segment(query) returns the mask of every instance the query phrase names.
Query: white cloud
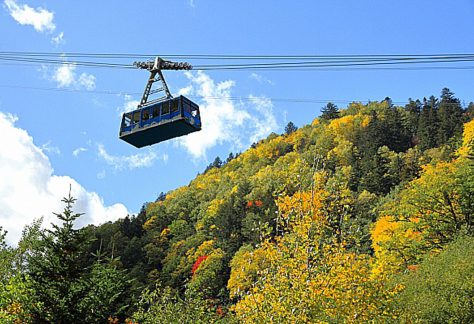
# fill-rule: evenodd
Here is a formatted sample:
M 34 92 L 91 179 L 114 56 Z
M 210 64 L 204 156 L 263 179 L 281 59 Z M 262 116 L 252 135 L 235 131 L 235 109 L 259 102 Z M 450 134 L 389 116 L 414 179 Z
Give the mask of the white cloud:
M 88 90 L 94 90 L 95 88 L 95 76 L 85 73 L 81 73 L 76 83 Z
M 57 46 L 65 43 L 64 34 L 64 32 L 60 32 L 57 36 L 53 37 L 52 37 L 51 41 L 53 44 Z
M 278 128 L 278 124 L 276 119 L 273 113 L 273 105 L 272 101 L 268 98 L 264 97 L 255 97 L 257 96 L 249 96 L 250 101 L 255 109 L 260 114 L 252 114 L 251 120 L 252 119 L 251 123 L 253 126 L 253 132 L 250 137 L 250 142 L 256 142 L 260 139 L 266 136 Z
M 49 153 L 51 153 L 59 155 L 61 154 L 61 152 L 59 148 L 50 144 L 52 143 L 49 140 L 48 142 L 42 145 L 41 146 L 42 151 Z
M 270 99 L 252 96 L 240 102 L 233 101 L 231 97 L 232 88 L 236 85 L 234 81 L 229 80 L 217 83 L 201 70 L 194 74 L 187 71 L 186 75 L 192 84 L 181 90 L 180 94 L 203 96 L 203 100 L 199 102 L 202 124 L 202 130 L 177 139 L 178 143 L 183 146 L 196 158 L 205 158 L 207 150 L 217 145 L 227 143 L 232 147 L 239 149 L 267 135 L 278 128 L 277 122 L 272 110 L 273 106 Z
M 133 99 L 133 97 L 129 95 L 125 94 L 127 95 L 124 95 L 124 102 L 123 106 L 117 108 L 117 112 L 119 116 L 122 116 L 123 113 L 135 110 L 137 107 L 140 101 L 138 100 Z
M 80 153 L 88 151 L 87 150 L 87 148 L 81 147 L 78 148 L 74 150 L 73 151 L 72 153 L 74 157 L 77 157 Z
M 274 85 L 275 83 L 271 80 L 259 74 L 255 73 L 251 73 L 249 77 L 254 80 L 261 84 L 263 84 L 265 83 L 270 85 Z
M 87 90 L 94 90 L 96 86 L 95 85 L 95 76 L 85 73 L 81 73 L 78 77 L 75 71 L 77 67 L 71 63 L 65 62 L 55 69 L 52 78 L 57 84 L 59 88 L 73 87 L 74 88 L 83 88 Z
M 126 156 L 116 156 L 112 155 L 107 152 L 102 144 L 98 144 L 98 156 L 105 161 L 108 165 L 112 166 L 115 170 L 134 169 L 147 167 L 151 167 L 156 160 L 163 160 L 165 163 L 168 159 L 168 155 L 166 154 L 159 156 L 154 150 L 150 149 L 148 151 Z
M 112 221 L 125 216 L 129 213 L 123 204 L 118 203 L 110 206 L 105 206 L 101 197 L 96 192 L 89 192 L 71 177 L 54 175 L 52 167 L 48 158 L 39 147 L 34 144 L 33 139 L 25 130 L 15 127 L 16 117 L 12 115 L 0 112 L 0 132 L 3 136 L 0 140 L 0 195 L 0 225 L 8 231 L 7 240 L 10 244 L 16 243 L 24 226 L 31 223 L 33 219 L 44 217 L 44 223 L 47 227 L 52 222 L 58 221 L 52 212 L 62 212 L 64 205 L 61 201 L 62 197 L 67 196 L 70 185 L 72 189 L 72 194 L 77 200 L 73 211 L 86 214 L 78 218 L 77 226 L 83 226 L 87 224 L 98 224 L 108 221 Z
M 75 80 L 75 72 L 74 74 L 75 66 L 72 64 L 63 64 L 57 68 L 54 73 L 53 78 L 57 83 L 59 88 L 67 87 L 73 84 Z
M 194 0 L 189 0 L 189 3 L 191 7 L 195 8 L 196 7 L 195 2 Z
M 39 7 L 35 9 L 25 4 L 23 5 L 19 4 L 14 0 L 5 0 L 4 4 L 6 8 L 12 17 L 17 22 L 22 25 L 29 25 L 33 26 L 36 31 L 41 32 L 47 31 L 51 32 L 55 30 L 56 27 L 53 21 L 54 17 L 54 13 L 43 8 Z

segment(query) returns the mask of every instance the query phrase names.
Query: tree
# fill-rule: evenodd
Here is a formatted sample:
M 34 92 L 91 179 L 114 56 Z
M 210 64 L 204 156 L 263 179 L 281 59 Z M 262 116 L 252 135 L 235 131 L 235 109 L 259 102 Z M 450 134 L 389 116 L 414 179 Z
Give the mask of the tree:
M 447 143 L 453 136 L 460 135 L 462 131 L 463 110 L 460 103 L 459 99 L 455 98 L 453 93 L 447 88 L 442 89 L 441 99 L 439 105 L 438 115 L 439 119 L 438 138 L 438 143 L 441 144 Z
M 212 165 L 213 168 L 218 168 L 222 167 L 223 163 L 219 156 L 217 156 L 211 165 Z
M 418 124 L 417 136 L 419 140 L 419 144 L 423 150 L 424 150 L 436 147 L 438 143 L 438 129 L 439 125 L 438 112 L 438 107 L 439 103 L 436 97 L 432 96 L 428 100 L 424 97 L 423 104 Z
M 323 240 L 331 220 L 321 212 L 321 192 L 311 193 L 298 193 L 291 197 L 279 198 L 279 217 L 284 235 L 267 240 L 251 253 L 242 250 L 238 257 L 232 261 L 233 273 L 230 287 L 233 295 L 241 298 L 234 308 L 237 318 L 244 322 L 309 323 L 365 322 L 370 321 L 385 322 L 395 316 L 390 307 L 392 295 L 397 290 L 384 286 L 383 276 L 371 274 L 371 258 L 366 255 L 360 255 L 346 251 L 343 243 L 338 243 L 334 240 Z M 255 281 L 250 283 L 244 278 L 246 273 Z M 247 257 L 246 265 L 240 265 L 243 257 Z M 263 264 L 262 270 L 257 269 Z
M 235 323 L 232 317 L 228 315 L 224 317 L 224 313 L 219 305 L 211 305 L 209 301 L 203 300 L 202 298 L 194 296 L 186 296 L 183 298 L 169 287 L 163 288 L 159 286 L 154 290 L 150 291 L 149 289 L 144 290 L 138 306 L 138 311 L 133 314 L 133 323 L 143 323 L 147 324 L 162 323 L 181 323 L 185 324 L 198 323 Z
M 162 192 L 160 192 L 160 193 L 155 201 L 155 202 L 164 201 L 166 198 L 166 193 Z
M 84 283 L 81 279 L 84 270 L 79 260 L 79 252 L 84 242 L 78 230 L 73 228 L 74 221 L 82 214 L 73 213 L 72 206 L 76 202 L 69 191 L 69 197 L 61 199 L 66 205 L 62 214 L 54 213 L 62 223 L 61 225 L 52 224 L 53 230 L 47 230 L 42 236 L 41 246 L 29 257 L 29 272 L 32 282 L 34 303 L 33 314 L 34 321 L 45 322 L 65 323 L 80 322 L 84 318 L 77 306 L 84 296 L 86 291 Z
M 209 164 L 206 168 L 204 172 L 205 173 L 214 168 L 219 168 L 223 166 L 223 163 L 219 156 L 217 156 L 212 163 Z
M 229 155 L 226 160 L 226 163 L 228 163 L 234 159 L 235 157 L 233 153 L 231 152 L 230 151 Z
M 124 272 L 119 270 L 115 264 L 119 259 L 106 258 L 102 261 L 100 254 L 96 262 L 85 276 L 88 284 L 88 288 L 77 307 L 83 315 L 83 322 L 92 323 L 98 323 L 103 322 L 107 319 L 122 315 L 121 317 L 125 317 L 123 313 L 129 306 L 120 301 L 125 297 L 125 290 L 127 283 L 124 279 Z
M 338 107 L 334 104 L 330 102 L 326 105 L 326 106 L 321 109 L 322 115 L 321 113 L 321 118 L 325 120 L 329 120 L 339 118 L 339 114 L 340 115 Z
M 62 223 L 58 225 L 52 223 L 52 230 L 46 230 L 42 232 L 38 247 L 28 255 L 28 274 L 31 279 L 31 302 L 29 306 L 33 322 L 73 323 L 90 322 L 105 322 L 108 317 L 119 311 L 116 302 L 123 294 L 123 275 L 113 266 L 109 266 L 97 263 L 91 268 L 84 266 L 82 253 L 85 249 L 86 241 L 82 231 L 74 228 L 74 221 L 82 215 L 73 211 L 73 206 L 76 200 L 69 191 L 68 197 L 62 199 L 66 206 L 61 214 L 54 213 Z
M 412 136 L 412 141 L 413 139 L 416 144 L 416 138 L 414 138 L 417 133 L 418 125 L 421 109 L 421 102 L 418 100 L 414 101 L 410 98 L 409 97 L 409 102 L 404 108 L 408 115 L 405 121 L 405 126 L 408 130 L 410 135 Z
M 294 123 L 290 121 L 286 126 L 285 129 L 285 133 L 286 135 L 290 135 L 290 134 L 295 132 L 298 128 Z
M 403 317 L 401 322 L 440 323 L 474 323 L 474 262 L 474 238 L 469 236 L 459 238 L 444 249 L 440 254 L 427 257 L 419 266 L 401 278 L 405 289 L 398 298 L 398 306 L 402 311 Z
M 465 121 L 468 122 L 474 119 L 474 102 L 470 102 L 466 110 L 465 115 Z

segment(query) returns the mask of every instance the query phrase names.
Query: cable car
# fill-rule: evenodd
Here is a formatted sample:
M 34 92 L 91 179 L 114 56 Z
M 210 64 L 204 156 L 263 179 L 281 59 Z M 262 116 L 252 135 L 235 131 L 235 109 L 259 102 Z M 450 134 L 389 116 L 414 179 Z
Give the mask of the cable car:
M 179 97 L 152 104 L 123 114 L 119 138 L 138 148 L 150 145 L 195 132 L 201 130 L 201 124 L 199 106 L 184 96 Z
M 201 130 L 201 121 L 200 117 L 199 106 L 187 98 L 182 95 L 176 98 L 172 97 L 162 74 L 161 70 L 189 70 L 193 67 L 187 63 L 177 63 L 163 60 L 157 56 L 154 62 L 135 62 L 134 65 L 139 68 L 149 70 L 151 74 L 148 81 L 143 95 L 141 101 L 136 110 L 129 112 L 123 113 L 119 134 L 119 138 L 138 148 L 154 144 Z M 149 96 L 165 92 L 163 96 L 149 101 Z M 161 82 L 161 87 L 153 90 L 152 89 L 154 82 Z

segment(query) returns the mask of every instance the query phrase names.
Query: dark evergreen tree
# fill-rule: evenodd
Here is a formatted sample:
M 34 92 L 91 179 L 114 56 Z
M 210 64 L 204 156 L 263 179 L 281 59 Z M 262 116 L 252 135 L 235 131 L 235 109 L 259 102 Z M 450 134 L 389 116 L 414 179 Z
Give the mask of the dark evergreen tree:
M 409 102 L 404 108 L 408 113 L 407 119 L 405 121 L 405 126 L 409 133 L 412 138 L 412 143 L 416 145 L 417 144 L 417 140 L 416 136 L 418 128 L 419 120 L 421 109 L 421 102 L 418 100 L 414 101 L 410 98 L 409 97 Z
M 366 190 L 370 192 L 374 193 L 378 195 L 384 195 L 390 192 L 394 185 L 398 184 L 399 180 L 396 176 L 397 175 L 391 176 L 389 166 L 390 160 L 379 151 L 375 155 L 370 158 L 367 158 L 366 162 L 362 165 L 364 174 L 361 180 L 359 191 Z
M 327 105 L 321 109 L 322 115 L 321 113 L 321 118 L 325 120 L 329 120 L 339 118 L 339 111 L 338 107 L 334 104 L 330 102 Z
M 364 157 L 372 158 L 376 153 L 379 147 L 383 145 L 386 141 L 386 131 L 384 128 L 383 121 L 380 120 L 376 111 L 372 111 L 370 121 L 368 125 L 365 129 L 361 129 L 361 132 L 358 137 L 357 146 L 364 160 Z
M 465 111 L 464 115 L 464 119 L 463 122 L 467 122 L 472 120 L 473 118 L 474 120 L 474 102 L 470 102 L 468 106 Z
M 80 261 L 80 251 L 84 244 L 84 238 L 78 230 L 73 228 L 74 222 L 81 214 L 73 213 L 72 207 L 75 201 L 70 192 L 68 197 L 62 200 L 66 205 L 62 214 L 54 213 L 63 224 L 59 225 L 53 224 L 53 230 L 47 230 L 43 233 L 40 247 L 29 256 L 29 274 L 31 278 L 33 294 L 33 301 L 32 317 L 35 322 L 44 323 L 48 322 L 55 323 L 81 323 L 84 319 L 84 315 L 77 306 L 85 296 L 88 288 L 87 282 L 83 281 L 83 275 L 86 271 Z
M 393 102 L 391 98 L 387 96 L 388 97 L 385 97 L 383 101 L 385 101 L 388 105 L 389 108 L 393 108 Z
M 294 123 L 290 121 L 286 126 L 285 129 L 285 134 L 288 135 L 296 131 L 298 128 Z
M 233 153 L 231 152 L 230 151 L 229 155 L 226 160 L 226 163 L 228 163 L 234 159 L 235 158 Z
M 223 163 L 219 156 L 217 156 L 211 165 L 212 165 L 213 168 L 218 168 L 222 167 Z
M 459 99 L 455 98 L 453 93 L 447 88 L 442 89 L 441 98 L 439 105 L 438 114 L 439 121 L 438 136 L 438 145 L 446 143 L 454 136 L 460 136 L 462 132 L 463 122 L 463 110 L 460 103 Z
M 155 201 L 155 202 L 164 201 L 166 198 L 166 194 L 164 192 L 160 192 L 160 193 Z
M 222 167 L 224 163 L 222 161 L 219 156 L 217 156 L 212 163 L 209 164 L 204 171 L 204 174 L 213 168 L 218 168 Z
M 399 110 L 395 107 L 390 107 L 386 113 L 385 119 L 382 122 L 381 131 L 384 135 L 382 139 L 382 145 L 386 146 L 391 150 L 398 152 L 403 152 L 407 150 L 412 145 L 411 136 L 409 129 L 405 126 L 402 120 Z
M 423 100 L 423 105 L 420 116 L 418 126 L 417 135 L 421 149 L 423 150 L 436 147 L 437 145 L 439 120 L 438 119 L 438 100 L 433 96 L 431 96 L 428 101 L 425 97 Z

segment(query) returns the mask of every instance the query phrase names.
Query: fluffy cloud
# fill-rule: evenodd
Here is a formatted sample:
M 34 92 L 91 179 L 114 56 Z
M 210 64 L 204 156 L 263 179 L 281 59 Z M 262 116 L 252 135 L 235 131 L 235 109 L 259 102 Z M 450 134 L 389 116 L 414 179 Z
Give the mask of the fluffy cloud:
M 2 135 L 0 142 L 0 193 L 0 225 L 8 231 L 7 240 L 10 244 L 16 243 L 24 226 L 31 223 L 34 218 L 44 217 L 44 225 L 48 226 L 52 222 L 56 222 L 56 218 L 51 212 L 61 212 L 65 206 L 60 200 L 67 195 L 71 186 L 72 195 L 78 200 L 74 207 L 75 212 L 85 213 L 77 222 L 78 227 L 88 224 L 98 224 L 108 221 L 112 221 L 127 215 L 129 210 L 122 204 L 115 204 L 111 206 L 105 206 L 103 200 L 97 193 L 88 191 L 73 179 L 67 176 L 53 175 L 53 169 L 48 158 L 41 149 L 33 143 L 33 139 L 26 131 L 15 126 L 17 118 L 11 115 L 0 112 L 0 131 Z
M 61 153 L 60 149 L 58 147 L 51 145 L 51 143 L 49 140 L 48 142 L 41 145 L 41 149 L 44 153 L 45 152 L 53 154 L 60 155 Z
M 57 36 L 51 38 L 51 42 L 57 46 L 65 43 L 64 36 L 64 32 L 60 32 Z
M 258 114 L 252 114 L 250 125 L 253 125 L 253 130 L 250 136 L 250 142 L 256 142 L 278 128 L 278 124 L 274 115 L 273 114 L 273 105 L 272 101 L 268 98 L 264 97 L 255 97 L 257 96 L 249 96 L 250 102 L 257 113 Z
M 230 80 L 217 83 L 201 70 L 196 73 L 185 73 L 192 84 L 181 90 L 178 94 L 199 96 L 203 98 L 199 104 L 203 126 L 201 131 L 178 139 L 178 143 L 196 158 L 206 157 L 206 151 L 216 145 L 228 143 L 232 147 L 240 149 L 262 138 L 279 127 L 273 112 L 273 104 L 269 98 L 250 96 L 237 103 L 231 96 L 232 89 L 236 83 Z
M 250 78 L 256 81 L 261 84 L 265 84 L 274 85 L 275 83 L 271 80 L 259 74 L 255 73 L 251 73 L 249 77 Z
M 74 150 L 73 151 L 72 153 L 74 157 L 77 157 L 80 153 L 88 151 L 87 150 L 87 149 L 83 147 L 80 147 Z
M 133 99 L 133 97 L 129 95 L 125 94 L 127 95 L 124 95 L 124 102 L 123 106 L 117 108 L 117 112 L 120 117 L 121 117 L 123 113 L 135 110 L 137 107 L 140 101 L 138 100 Z
M 148 151 L 126 156 L 116 156 L 112 155 L 107 152 L 101 143 L 98 147 L 98 156 L 103 160 L 109 165 L 113 167 L 115 170 L 134 169 L 146 167 L 151 167 L 156 160 L 161 160 L 167 163 L 168 157 L 166 154 L 159 156 L 154 150 L 150 149 Z
M 50 78 L 57 83 L 58 88 L 65 88 L 70 87 L 79 89 L 94 90 L 96 86 L 95 83 L 95 76 L 86 73 L 82 73 L 78 76 L 76 72 L 76 66 L 71 63 L 65 62 L 56 68 Z M 46 72 L 48 72 L 46 68 Z
M 54 13 L 43 8 L 39 7 L 35 9 L 25 4 L 23 5 L 17 4 L 16 0 L 5 0 L 4 4 L 6 8 L 12 17 L 17 22 L 22 25 L 29 25 L 33 26 L 36 31 L 41 32 L 49 31 L 50 32 L 54 31 L 56 27 L 53 21 Z

